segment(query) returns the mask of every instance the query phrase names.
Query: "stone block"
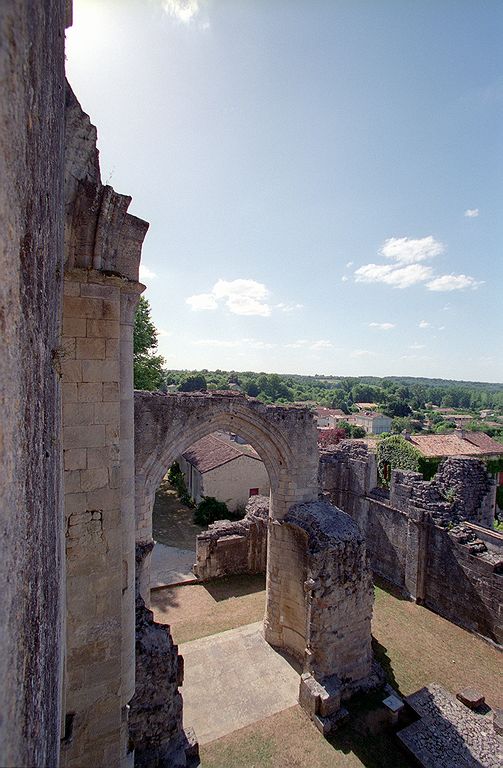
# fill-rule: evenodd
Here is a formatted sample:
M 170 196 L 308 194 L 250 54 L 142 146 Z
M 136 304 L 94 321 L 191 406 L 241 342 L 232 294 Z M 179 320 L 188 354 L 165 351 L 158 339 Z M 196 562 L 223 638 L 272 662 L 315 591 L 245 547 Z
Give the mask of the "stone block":
M 113 424 L 118 425 L 120 417 L 120 402 L 102 402 L 94 404 L 94 423 L 99 424 Z
M 64 284 L 63 288 L 64 296 L 80 296 L 81 286 L 79 282 L 70 281 L 68 280 L 64 280 Z
M 118 382 L 103 382 L 103 402 L 109 402 L 118 401 L 120 398 L 120 388 Z
M 78 387 L 77 383 L 73 382 L 74 383 L 62 383 L 62 400 L 63 404 L 68 403 L 74 403 L 78 401 Z
M 103 317 L 103 300 L 96 298 L 64 296 L 63 310 L 64 316 L 70 317 L 99 319 Z
M 76 355 L 76 341 L 75 337 L 67 336 L 63 336 L 61 340 L 61 346 L 62 352 L 64 359 L 75 359 Z
M 80 449 L 64 449 L 64 470 L 70 470 L 85 469 L 87 465 L 87 453 L 85 448 Z
M 118 382 L 120 378 L 120 373 L 119 364 L 117 361 L 107 360 L 82 360 L 82 381 L 87 382 Z
M 485 704 L 485 696 L 480 692 L 475 689 L 471 688 L 465 688 L 457 693 L 455 697 L 470 709 L 477 709 Z
M 61 362 L 61 367 L 62 379 L 64 383 L 82 382 L 82 372 L 81 361 L 69 359 L 63 359 Z
M 85 337 L 87 328 L 86 325 L 86 320 L 82 318 L 64 317 L 63 320 L 63 326 L 62 330 L 64 335 L 70 337 Z
M 78 384 L 78 401 L 82 403 L 91 403 L 102 402 L 103 396 L 103 384 L 100 382 L 83 382 Z
M 103 300 L 102 315 L 103 319 L 116 320 L 120 320 L 120 303 L 119 299 L 115 300 Z
M 94 409 L 94 405 L 91 403 L 65 403 L 63 406 L 63 423 L 65 427 L 69 426 L 90 425 L 93 423 Z
M 105 360 L 106 344 L 106 339 L 99 337 L 87 337 L 85 338 L 80 338 L 76 340 L 76 355 L 77 359 L 88 360 Z
M 80 470 L 65 470 L 64 475 L 64 487 L 66 493 L 77 493 L 81 491 L 80 480 Z
M 94 491 L 108 485 L 108 470 L 106 467 L 82 470 L 80 474 L 80 483 L 82 491 Z
M 120 325 L 118 321 L 101 319 L 102 320 L 91 319 L 86 320 L 86 333 L 87 337 L 119 338 L 120 334 Z
M 114 339 L 106 339 L 106 358 L 118 359 L 120 354 L 120 343 L 119 339 L 112 338 Z
M 105 446 L 105 427 L 102 425 L 92 425 L 90 426 L 73 426 L 65 427 L 63 433 L 63 444 L 65 449 L 74 448 L 97 448 Z

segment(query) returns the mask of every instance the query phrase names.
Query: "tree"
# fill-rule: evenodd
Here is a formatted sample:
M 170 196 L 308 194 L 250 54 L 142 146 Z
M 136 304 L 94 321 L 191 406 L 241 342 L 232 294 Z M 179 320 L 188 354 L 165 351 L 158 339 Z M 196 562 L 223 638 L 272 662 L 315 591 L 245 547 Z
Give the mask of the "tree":
M 182 392 L 188 392 L 206 390 L 207 386 L 206 378 L 201 375 L 194 375 L 186 378 L 180 385 L 178 389 Z
M 134 318 L 133 343 L 134 388 L 151 391 L 159 388 L 164 381 L 164 375 L 163 366 L 165 362 L 163 356 L 152 354 L 157 347 L 157 331 L 150 317 L 150 304 L 144 297 L 140 297 Z

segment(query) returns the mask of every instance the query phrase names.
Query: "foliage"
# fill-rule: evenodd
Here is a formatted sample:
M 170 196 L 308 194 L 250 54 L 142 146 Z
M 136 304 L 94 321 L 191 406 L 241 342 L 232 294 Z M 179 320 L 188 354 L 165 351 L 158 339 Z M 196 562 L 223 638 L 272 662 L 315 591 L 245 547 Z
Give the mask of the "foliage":
M 165 361 L 162 356 L 152 354 L 157 347 L 157 331 L 150 317 L 150 307 L 149 302 L 141 296 L 135 313 L 133 333 L 134 388 L 151 391 L 160 388 L 164 381 L 164 375 L 163 366 Z
M 366 437 L 365 429 L 363 427 L 351 424 L 344 420 L 338 421 L 338 428 L 343 430 L 345 432 L 346 436 L 353 439 Z
M 496 491 L 496 503 L 499 509 L 503 511 L 503 486 L 498 486 L 497 490 Z M 503 530 L 503 522 L 502 525 L 502 529 L 500 530 Z
M 207 390 L 207 382 L 204 376 L 200 375 L 187 377 L 178 387 L 179 391 L 184 392 L 191 392 L 196 391 Z
M 210 389 L 227 389 L 229 382 L 238 380 L 243 391 L 266 402 L 309 402 L 322 406 L 339 408 L 348 413 L 355 402 L 376 402 L 380 411 L 388 412 L 392 417 L 408 417 L 414 411 L 414 418 L 419 418 L 426 409 L 434 419 L 441 421 L 445 418 L 431 409 L 435 406 L 469 409 L 477 419 L 481 409 L 489 409 L 503 413 L 503 384 L 452 381 L 409 377 L 359 377 L 284 375 L 249 372 L 225 371 L 221 370 L 209 371 L 205 369 L 198 371 L 169 371 L 167 383 L 181 385 L 188 376 L 203 375 Z
M 394 435 L 379 440 L 377 450 L 377 465 L 380 482 L 388 487 L 392 469 L 398 469 L 411 470 L 416 472 L 420 471 L 420 463 L 422 456 L 418 449 L 412 445 L 400 435 Z
M 340 428 L 331 428 L 329 429 L 319 430 L 318 435 L 318 443 L 320 447 L 325 448 L 329 446 L 336 445 L 342 440 L 346 438 L 347 434 L 345 430 Z
M 184 475 L 177 461 L 174 461 L 167 474 L 170 484 L 174 487 L 181 502 L 189 507 L 194 507 L 194 502 L 189 493 L 186 484 Z
M 229 519 L 230 515 L 229 511 L 225 502 L 218 501 L 215 497 L 204 496 L 202 500 L 197 506 L 194 512 L 194 522 L 200 525 L 206 526 L 218 520 Z

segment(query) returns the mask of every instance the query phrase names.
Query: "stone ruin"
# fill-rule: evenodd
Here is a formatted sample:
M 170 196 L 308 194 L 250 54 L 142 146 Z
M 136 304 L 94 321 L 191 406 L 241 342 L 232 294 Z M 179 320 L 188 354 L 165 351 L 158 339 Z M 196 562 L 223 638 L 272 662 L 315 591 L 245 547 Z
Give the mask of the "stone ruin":
M 300 700 L 324 732 L 329 728 L 346 696 L 376 682 L 370 647 L 371 583 L 362 530 L 337 508 L 336 496 L 351 497 L 351 506 L 365 516 L 373 503 L 392 516 L 386 501 L 371 500 L 366 483 L 372 470 L 361 457 L 339 472 L 325 460 L 323 477 L 348 477 L 348 487 L 326 484 L 327 500 L 319 502 L 317 431 L 309 409 L 265 405 L 232 393 L 205 393 L 183 396 L 133 392 L 133 322 L 135 306 L 144 287 L 137 281 L 141 249 L 148 223 L 128 213 L 129 199 L 101 181 L 95 129 L 64 79 L 64 34 L 71 21 L 71 0 L 3 0 L 1 11 L 0 79 L 6 92 L 0 103 L 0 228 L 2 233 L 1 380 L 5 417 L 0 448 L 3 468 L 2 615 L 0 654 L 0 765 L 131 768 L 135 759 L 138 765 L 186 764 L 195 750 L 191 738 L 183 729 L 180 687 L 184 669 L 168 629 L 155 623 L 148 608 L 152 504 L 156 488 L 171 462 L 195 440 L 218 428 L 241 433 L 259 451 L 271 480 L 271 507 L 268 522 L 266 640 L 303 661 Z M 478 581 L 486 586 L 476 625 L 487 624 L 495 567 L 485 562 Z M 403 514 L 408 552 L 429 530 L 426 520 Z M 407 583 L 419 585 L 428 601 L 418 555 L 406 562 Z M 464 574 L 474 571 L 473 558 L 459 566 Z M 364 474 L 353 484 L 357 462 Z M 367 535 L 374 567 L 377 553 Z M 462 599 L 469 605 L 472 595 L 467 587 Z
M 267 528 L 270 504 L 269 497 L 254 496 L 247 502 L 244 519 L 232 521 L 228 520 L 218 521 L 210 525 L 207 530 L 197 536 L 196 561 L 194 568 L 195 575 L 202 581 L 243 573 L 250 574 L 265 574 L 267 559 Z
M 365 535 L 373 572 L 403 590 L 406 595 L 454 622 L 498 643 L 503 642 L 503 618 L 499 609 L 503 584 L 503 535 L 491 529 L 494 516 L 496 486 L 481 459 L 458 457 L 444 459 L 432 481 L 424 481 L 419 473 L 400 470 L 393 470 L 389 490 L 377 487 L 376 456 L 363 444 L 345 440 L 335 450 L 322 454 L 320 462 L 320 485 L 324 494 L 331 502 L 351 515 Z
M 271 489 L 270 501 L 258 497 L 249 501 L 245 518 L 239 521 L 220 521 L 198 536 L 196 569 L 198 577 L 206 579 L 239 573 L 266 572 L 266 613 L 264 623 L 264 637 L 271 645 L 297 659 L 304 673 L 299 700 L 326 734 L 337 718 L 342 700 L 356 691 L 377 685 L 380 681 L 373 666 L 371 646 L 372 585 L 363 536 L 351 518 L 325 501 L 319 502 L 317 432 L 311 410 L 301 407 L 268 406 L 238 393 L 223 392 L 170 394 L 135 392 L 135 431 L 137 546 L 146 554 L 137 569 L 138 588 L 146 603 L 149 598 L 149 546 L 152 535 L 152 507 L 156 489 L 173 460 L 196 439 L 217 429 L 232 430 L 247 439 L 260 454 L 268 471 Z M 175 740 L 183 738 L 181 718 Z M 144 674 L 137 666 L 137 676 Z

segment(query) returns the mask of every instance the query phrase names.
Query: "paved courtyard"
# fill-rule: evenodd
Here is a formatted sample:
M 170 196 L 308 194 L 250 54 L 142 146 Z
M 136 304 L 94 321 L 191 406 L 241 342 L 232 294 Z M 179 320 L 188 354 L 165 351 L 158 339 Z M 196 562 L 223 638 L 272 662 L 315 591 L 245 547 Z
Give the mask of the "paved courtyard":
M 263 638 L 261 621 L 252 624 L 183 644 L 179 649 L 185 660 L 185 676 L 183 688 L 185 726 L 193 726 L 201 745 L 205 744 L 296 705 L 299 685 L 299 674 L 282 655 L 275 652 Z
M 178 585 L 187 582 L 195 583 L 197 580 L 192 570 L 195 560 L 195 551 L 190 549 L 181 549 L 156 542 L 152 553 L 151 570 L 151 588 L 154 589 L 166 586 Z

